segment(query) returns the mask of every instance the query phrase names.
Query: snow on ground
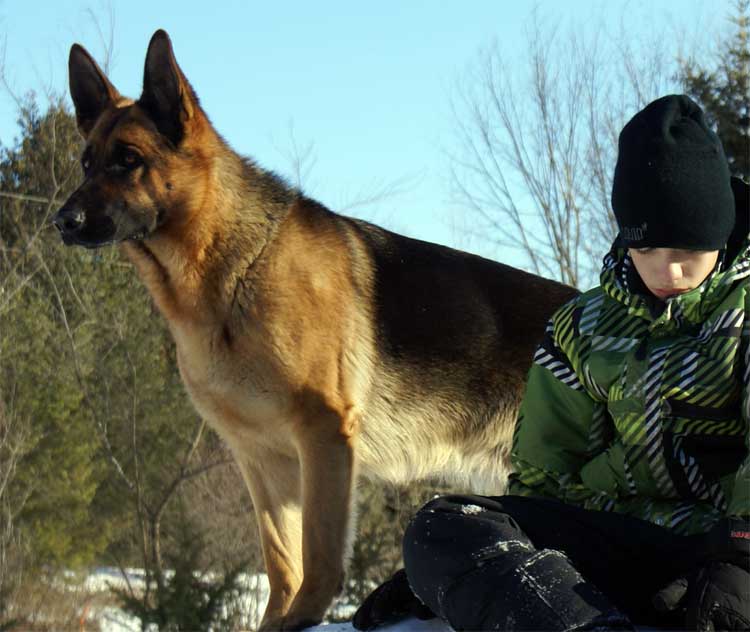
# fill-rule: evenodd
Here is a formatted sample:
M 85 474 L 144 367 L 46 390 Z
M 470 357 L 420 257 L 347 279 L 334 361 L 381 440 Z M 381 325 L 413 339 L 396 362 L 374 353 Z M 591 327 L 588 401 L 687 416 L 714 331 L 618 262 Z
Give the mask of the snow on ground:
M 411 618 L 384 627 L 378 628 L 376 632 L 451 632 L 451 628 L 439 619 L 435 619 L 423 621 Z M 351 623 L 337 623 L 335 624 L 324 624 L 311 628 L 306 632 L 357 632 Z
M 85 577 L 84 588 L 92 594 L 108 592 L 112 588 L 127 588 L 129 582 L 135 589 L 142 588 L 145 580 L 143 571 L 139 569 L 126 569 L 127 577 L 117 568 L 98 568 Z M 245 588 L 244 597 L 241 604 L 244 620 L 250 629 L 257 629 L 268 597 L 268 583 L 265 574 L 244 575 L 241 580 Z M 109 605 L 100 607 L 93 606 L 87 614 L 88 620 L 99 624 L 101 632 L 141 632 L 140 620 L 125 613 L 117 607 Z M 411 618 L 378 629 L 378 632 L 451 632 L 451 628 L 445 623 L 438 619 L 423 621 Z M 324 624 L 310 628 L 308 632 L 356 632 L 351 622 Z M 338 612 L 339 618 L 344 613 L 354 613 L 354 606 L 349 606 Z M 652 629 L 637 628 L 641 632 L 658 632 Z
M 127 589 L 129 585 L 135 590 L 142 590 L 145 583 L 145 575 L 141 569 L 125 568 L 125 576 L 119 568 L 104 567 L 93 570 L 84 580 L 82 588 L 89 594 L 107 594 L 112 588 Z M 257 629 L 268 598 L 269 591 L 267 578 L 263 573 L 241 576 L 241 582 L 244 587 L 243 596 L 240 606 L 245 624 L 251 629 Z M 87 620 L 98 623 L 102 632 L 141 632 L 140 619 L 129 615 L 113 605 L 92 605 L 86 615 Z M 423 621 L 411 619 L 378 629 L 384 632 L 449 632 L 450 628 L 439 620 Z M 333 623 L 320 625 L 309 629 L 321 632 L 355 632 L 351 623 Z M 337 617 L 351 616 L 355 610 L 354 606 L 340 607 Z
M 124 568 L 125 573 L 118 568 L 102 567 L 94 570 L 85 578 L 82 588 L 91 595 L 106 594 L 113 589 L 126 590 L 130 587 L 137 592 L 142 591 L 145 585 L 145 575 L 142 569 Z M 244 588 L 238 605 L 243 624 L 252 629 L 257 629 L 268 599 L 269 589 L 266 574 L 244 574 L 239 579 L 240 585 Z M 141 632 L 140 620 L 124 612 L 114 605 L 99 605 L 93 601 L 85 617 L 90 621 L 98 623 L 102 632 Z

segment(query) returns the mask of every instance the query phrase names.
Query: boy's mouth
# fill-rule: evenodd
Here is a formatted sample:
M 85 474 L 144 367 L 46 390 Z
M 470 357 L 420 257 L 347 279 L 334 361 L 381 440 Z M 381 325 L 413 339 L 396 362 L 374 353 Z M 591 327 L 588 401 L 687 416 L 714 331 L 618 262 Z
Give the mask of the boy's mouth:
M 663 299 L 667 298 L 681 294 L 689 291 L 691 288 L 682 288 L 676 289 L 672 288 L 668 289 L 664 288 L 658 288 L 651 291 L 658 297 Z

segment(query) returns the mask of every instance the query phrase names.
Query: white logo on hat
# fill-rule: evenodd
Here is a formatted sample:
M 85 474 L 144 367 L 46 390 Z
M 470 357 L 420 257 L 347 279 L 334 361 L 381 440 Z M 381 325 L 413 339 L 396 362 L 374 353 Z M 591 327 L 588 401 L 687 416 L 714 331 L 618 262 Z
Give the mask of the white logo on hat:
M 639 227 L 622 227 L 622 233 L 624 238 L 630 241 L 639 241 L 645 238 L 647 230 L 647 222 L 645 222 Z

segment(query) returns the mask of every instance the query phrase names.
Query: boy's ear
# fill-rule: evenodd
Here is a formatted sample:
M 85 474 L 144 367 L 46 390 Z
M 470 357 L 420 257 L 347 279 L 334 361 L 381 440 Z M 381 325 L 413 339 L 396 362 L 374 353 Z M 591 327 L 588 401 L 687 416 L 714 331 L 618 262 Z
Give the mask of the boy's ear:
M 89 135 L 101 113 L 110 105 L 120 98 L 119 93 L 109 81 L 89 53 L 81 45 L 75 44 L 71 48 L 69 56 L 69 86 L 76 113 L 76 118 L 79 130 L 85 138 Z
M 190 85 L 177 64 L 168 34 L 163 30 L 157 30 L 151 38 L 146 57 L 144 72 L 143 92 L 138 102 L 152 118 L 160 132 L 170 139 L 175 145 L 179 144 L 185 132 L 185 127 L 195 116 L 198 106 L 197 98 Z

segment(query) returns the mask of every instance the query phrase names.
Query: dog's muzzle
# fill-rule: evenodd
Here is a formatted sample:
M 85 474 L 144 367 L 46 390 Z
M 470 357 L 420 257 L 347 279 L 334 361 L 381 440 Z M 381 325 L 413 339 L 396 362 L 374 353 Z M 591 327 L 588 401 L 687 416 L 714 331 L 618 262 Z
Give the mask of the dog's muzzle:
M 88 248 L 96 248 L 125 241 L 142 240 L 149 236 L 153 231 L 142 222 L 134 219 L 126 214 L 119 214 L 116 222 L 110 215 L 104 213 L 88 214 L 77 204 L 65 205 L 57 212 L 52 221 L 55 226 L 59 231 L 65 245 L 76 245 Z
M 53 223 L 59 231 L 65 245 L 76 245 L 88 248 L 96 248 L 118 242 L 116 233 L 117 227 L 109 216 L 98 216 L 92 220 L 81 208 L 64 206 L 57 213 L 53 219 Z
M 78 242 L 77 238 L 82 233 L 85 222 L 85 213 L 79 209 L 62 207 L 56 214 L 53 219 L 53 223 L 60 233 L 65 244 L 70 245 Z

